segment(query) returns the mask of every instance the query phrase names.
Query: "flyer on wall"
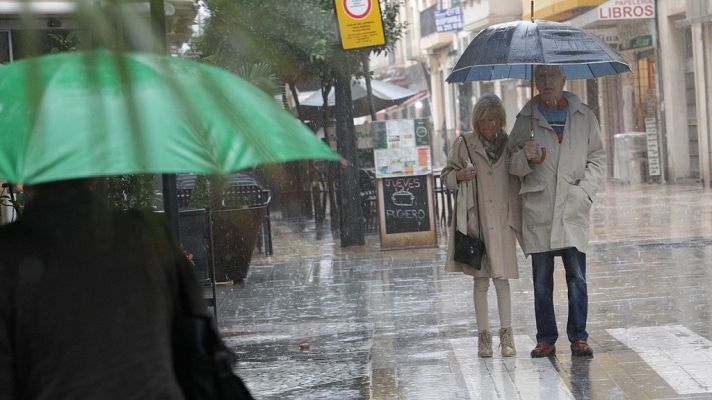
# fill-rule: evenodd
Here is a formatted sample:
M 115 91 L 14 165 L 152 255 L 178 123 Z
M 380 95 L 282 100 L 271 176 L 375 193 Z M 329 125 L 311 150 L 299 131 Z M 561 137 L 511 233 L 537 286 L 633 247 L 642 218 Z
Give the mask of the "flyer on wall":
M 431 158 L 431 151 L 429 141 L 428 121 L 424 117 L 415 119 L 376 121 L 371 124 L 374 149 L 374 160 L 377 178 L 382 178 L 403 176 L 422 175 L 432 173 Z

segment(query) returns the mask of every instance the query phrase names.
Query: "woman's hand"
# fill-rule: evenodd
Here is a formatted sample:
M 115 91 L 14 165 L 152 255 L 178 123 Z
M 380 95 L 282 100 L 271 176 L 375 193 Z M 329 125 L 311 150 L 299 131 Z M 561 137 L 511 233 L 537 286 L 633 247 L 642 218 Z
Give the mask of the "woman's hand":
M 469 181 L 475 178 L 477 171 L 476 167 L 472 164 L 468 164 L 466 168 L 461 169 L 456 172 L 456 177 L 458 181 Z

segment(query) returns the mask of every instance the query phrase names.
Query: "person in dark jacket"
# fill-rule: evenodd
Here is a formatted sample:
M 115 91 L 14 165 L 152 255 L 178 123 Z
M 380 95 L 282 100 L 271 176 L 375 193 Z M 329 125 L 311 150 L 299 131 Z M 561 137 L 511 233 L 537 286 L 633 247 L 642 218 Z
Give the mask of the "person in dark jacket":
M 189 269 L 190 265 L 159 217 L 150 214 L 114 212 L 95 200 L 90 180 L 73 180 L 26 187 L 28 201 L 24 213 L 17 221 L 0 228 L 0 399 L 184 399 L 174 371 L 171 336 L 176 308 L 176 295 L 179 276 L 190 277 L 184 284 L 193 314 L 210 317 L 202 297 L 202 291 Z

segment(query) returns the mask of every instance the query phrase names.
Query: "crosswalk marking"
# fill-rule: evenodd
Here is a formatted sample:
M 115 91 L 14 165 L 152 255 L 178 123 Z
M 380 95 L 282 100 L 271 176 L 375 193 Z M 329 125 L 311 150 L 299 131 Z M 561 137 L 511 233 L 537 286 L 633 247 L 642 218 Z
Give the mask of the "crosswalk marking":
M 663 326 L 611 329 L 606 330 L 609 334 L 633 350 L 679 394 L 712 393 L 712 342 L 680 325 L 667 325 Z
M 508 400 L 519 399 L 534 400 L 538 399 L 545 400 L 555 399 L 560 400 L 574 399 L 573 395 L 565 384 L 549 359 L 545 358 L 531 359 L 528 353 L 530 349 L 534 347 L 534 342 L 526 335 L 515 335 L 515 343 L 518 353 L 516 357 L 510 358 L 503 358 L 498 354 L 499 344 L 498 337 L 493 337 L 493 347 L 495 354 L 493 358 L 485 359 L 477 357 L 477 337 L 450 339 L 455 354 L 465 381 L 469 395 L 471 399 L 499 399 Z

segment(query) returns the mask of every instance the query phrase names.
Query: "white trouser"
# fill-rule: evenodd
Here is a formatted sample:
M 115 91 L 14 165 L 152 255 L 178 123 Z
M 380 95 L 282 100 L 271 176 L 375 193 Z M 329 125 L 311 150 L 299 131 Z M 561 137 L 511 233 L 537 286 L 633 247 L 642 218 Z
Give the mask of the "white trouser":
M 474 299 L 477 327 L 479 332 L 490 329 L 489 325 L 488 310 L 488 303 L 487 296 L 490 278 L 486 278 L 474 277 Z M 511 305 L 509 281 L 506 279 L 492 279 L 495 287 L 500 321 L 500 328 L 511 328 Z

